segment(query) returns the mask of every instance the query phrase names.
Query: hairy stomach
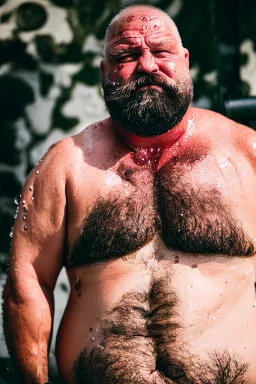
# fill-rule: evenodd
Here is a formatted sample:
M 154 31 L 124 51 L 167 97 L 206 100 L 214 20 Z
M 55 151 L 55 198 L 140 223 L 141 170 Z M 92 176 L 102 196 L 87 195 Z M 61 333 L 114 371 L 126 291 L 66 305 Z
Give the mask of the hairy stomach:
M 78 268 L 69 271 L 71 286 L 70 298 L 59 330 L 56 349 L 58 366 L 61 374 L 68 383 L 136 384 L 145 383 L 204 383 L 239 384 L 256 381 L 255 367 L 256 363 L 255 342 L 256 308 L 253 307 L 254 297 L 254 283 L 252 269 L 249 262 L 240 259 L 224 262 L 220 258 L 200 264 L 200 260 L 187 261 L 187 254 L 183 261 L 182 255 L 177 264 L 177 253 L 157 262 L 153 257 L 146 265 L 141 259 L 129 260 L 118 260 L 108 263 Z M 247 377 L 254 375 L 253 381 L 246 381 Z

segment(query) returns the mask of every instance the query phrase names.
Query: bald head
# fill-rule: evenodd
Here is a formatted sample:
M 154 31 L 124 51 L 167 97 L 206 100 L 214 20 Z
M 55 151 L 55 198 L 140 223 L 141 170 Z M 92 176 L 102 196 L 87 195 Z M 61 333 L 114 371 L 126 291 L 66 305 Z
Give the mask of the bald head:
M 161 20 L 172 28 L 173 34 L 176 39 L 178 44 L 182 47 L 182 43 L 180 35 L 176 25 L 167 13 L 160 9 L 156 7 L 149 5 L 132 5 L 121 10 L 111 21 L 107 29 L 105 37 L 105 41 L 104 54 L 106 53 L 105 50 L 107 48 L 109 41 L 113 36 L 117 36 L 123 32 L 124 26 L 126 23 L 130 23 L 133 21 L 140 21 L 145 23 L 149 20 L 159 17 Z

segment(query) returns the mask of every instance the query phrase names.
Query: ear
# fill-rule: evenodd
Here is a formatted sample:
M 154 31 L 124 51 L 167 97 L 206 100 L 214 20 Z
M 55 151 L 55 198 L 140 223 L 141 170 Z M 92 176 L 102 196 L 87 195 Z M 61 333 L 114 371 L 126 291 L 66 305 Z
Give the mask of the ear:
M 188 49 L 184 48 L 183 49 L 185 62 L 188 69 L 189 69 L 189 53 Z
M 105 60 L 103 60 L 105 59 L 101 60 L 100 65 L 101 75 L 104 75 L 105 71 Z

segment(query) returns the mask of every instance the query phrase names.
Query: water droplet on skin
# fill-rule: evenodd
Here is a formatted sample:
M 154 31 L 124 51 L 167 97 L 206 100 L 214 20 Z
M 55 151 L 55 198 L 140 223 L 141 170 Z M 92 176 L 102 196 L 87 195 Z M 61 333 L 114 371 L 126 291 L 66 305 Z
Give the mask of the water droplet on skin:
M 175 68 L 175 65 L 172 61 L 170 64 L 170 68 L 173 72 Z M 178 143 L 177 141 L 178 147 L 180 145 L 179 141 Z
M 143 17 L 140 19 L 144 22 L 146 22 L 148 20 L 147 17 Z
M 196 264 L 192 264 L 191 267 L 193 269 L 198 267 L 198 265 Z
M 74 285 L 75 290 L 78 291 L 81 287 L 81 282 L 79 278 L 76 278 Z
M 154 25 L 153 29 L 154 27 L 154 30 L 156 30 L 158 29 L 157 25 Z
M 28 231 L 26 230 L 28 229 L 26 225 L 24 225 L 24 231 Z
M 33 195 L 31 199 L 34 200 L 34 199 Z
M 23 219 L 24 222 L 26 220 L 26 216 L 23 216 L 22 220 Z
M 151 164 L 156 170 L 156 166 L 159 160 L 162 150 L 162 148 L 160 147 L 148 147 L 146 148 L 142 147 L 137 149 L 134 155 L 134 162 L 138 165 Z M 149 162 L 150 160 L 150 164 Z
M 39 175 L 39 171 L 37 169 L 36 174 Z
M 24 201 L 23 199 L 22 204 L 25 205 L 26 203 L 25 199 Z
M 136 18 L 134 17 L 136 16 L 132 15 L 127 18 L 127 22 L 131 22 Z
M 256 307 L 256 304 L 253 304 L 253 307 Z
M 33 189 L 31 185 L 29 188 L 29 191 L 33 191 L 31 190 Z
M 102 125 L 103 125 L 103 122 L 101 120 L 99 124 Z
M 179 262 L 179 260 L 177 259 L 173 262 L 176 264 L 180 263 Z
M 182 213 L 179 215 L 183 217 L 185 215 Z
M 94 127 L 97 128 L 97 127 L 96 123 Z
M 220 293 L 220 295 L 221 297 L 222 293 Z
M 93 341 L 95 341 L 95 337 L 93 335 L 91 338 L 91 341 L 95 342 Z
M 9 234 L 9 235 L 12 239 L 13 235 L 13 228 L 12 228 Z

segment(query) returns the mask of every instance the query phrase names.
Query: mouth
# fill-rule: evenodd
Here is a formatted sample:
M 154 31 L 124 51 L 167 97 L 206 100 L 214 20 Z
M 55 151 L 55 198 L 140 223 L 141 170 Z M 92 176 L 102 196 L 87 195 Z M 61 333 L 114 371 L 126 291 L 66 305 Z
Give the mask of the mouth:
M 138 88 L 137 91 L 142 91 L 147 89 L 151 89 L 159 91 L 161 91 L 162 93 L 163 89 L 161 86 L 152 84 L 150 85 L 145 85 Z

